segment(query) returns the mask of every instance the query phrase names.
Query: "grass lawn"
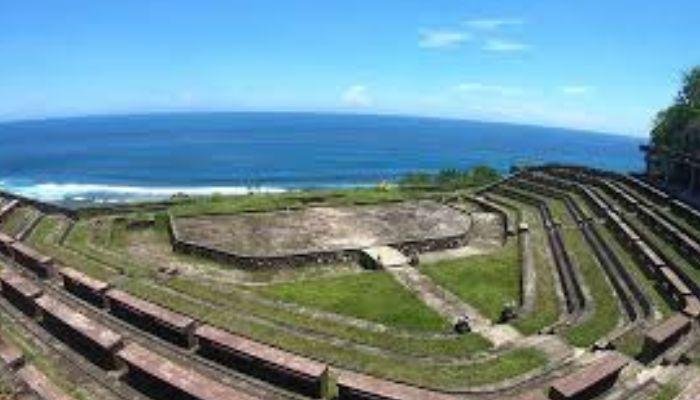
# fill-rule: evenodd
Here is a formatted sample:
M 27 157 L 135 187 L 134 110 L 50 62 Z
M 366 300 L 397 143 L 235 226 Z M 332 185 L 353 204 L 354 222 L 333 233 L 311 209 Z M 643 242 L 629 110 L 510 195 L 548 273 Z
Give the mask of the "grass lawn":
M 501 196 L 493 195 L 491 196 L 507 206 L 522 210 L 522 220 L 528 224 L 531 237 L 531 242 L 536 273 L 536 292 L 534 312 L 516 320 L 513 325 L 526 335 L 535 333 L 541 329 L 556 322 L 559 314 L 558 300 L 555 291 L 555 283 L 553 274 L 554 264 L 548 253 L 548 241 L 538 212 L 534 207 Z
M 386 272 L 372 271 L 348 276 L 274 284 L 260 290 L 263 293 L 280 300 L 381 323 L 390 326 L 412 330 L 429 331 L 439 331 L 447 328 L 447 321 L 425 305 L 399 284 Z
M 643 349 L 644 339 L 644 333 L 637 327 L 626 332 L 621 336 L 614 341 L 614 344 L 617 350 L 618 351 L 630 357 L 634 358 L 640 355 Z
M 13 210 L 10 214 L 5 217 L 3 222 L 0 225 L 0 229 L 2 232 L 12 236 L 14 236 L 19 233 L 26 224 L 27 224 L 34 213 L 32 209 L 28 207 L 18 207 Z
M 652 399 L 654 400 L 671 400 L 676 398 L 681 392 L 681 387 L 675 382 L 671 382 L 664 384 L 662 384 L 659 390 Z
M 489 255 L 474 256 L 453 260 L 447 260 L 421 266 L 421 271 L 431 278 L 434 282 L 448 290 L 476 308 L 487 317 L 494 321 L 498 320 L 505 304 L 512 301 L 518 302 L 520 290 L 520 260 L 517 240 L 511 238 L 503 248 Z
M 406 381 L 423 386 L 439 388 L 478 386 L 495 382 L 499 382 L 509 377 L 517 376 L 544 365 L 546 361 L 545 356 L 536 350 L 519 348 L 502 354 L 498 357 L 464 366 L 440 365 L 422 365 L 404 366 L 376 364 L 370 364 L 366 366 L 367 370 L 375 375 L 401 381 Z

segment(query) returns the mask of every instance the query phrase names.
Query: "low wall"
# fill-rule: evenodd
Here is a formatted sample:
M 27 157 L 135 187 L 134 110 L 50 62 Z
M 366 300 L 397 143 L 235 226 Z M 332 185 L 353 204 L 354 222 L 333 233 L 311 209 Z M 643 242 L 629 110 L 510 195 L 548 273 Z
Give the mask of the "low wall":
M 75 220 L 78 216 L 76 211 L 59 205 L 44 202 L 32 199 L 9 192 L 0 190 L 0 197 L 13 200 L 19 200 L 23 204 L 31 206 L 46 214 L 63 214 Z
M 313 264 L 331 264 L 338 263 L 359 262 L 361 256 L 360 249 L 342 249 L 330 251 L 313 252 L 264 257 L 241 255 L 221 249 L 214 248 L 206 245 L 181 239 L 172 215 L 168 213 L 168 228 L 170 240 L 173 251 L 185 254 L 195 255 L 208 258 L 226 264 L 233 264 L 239 267 L 251 269 L 270 268 L 288 268 Z M 470 231 L 460 235 L 441 238 L 431 238 L 420 240 L 386 244 L 410 256 L 426 252 L 462 247 L 470 241 Z

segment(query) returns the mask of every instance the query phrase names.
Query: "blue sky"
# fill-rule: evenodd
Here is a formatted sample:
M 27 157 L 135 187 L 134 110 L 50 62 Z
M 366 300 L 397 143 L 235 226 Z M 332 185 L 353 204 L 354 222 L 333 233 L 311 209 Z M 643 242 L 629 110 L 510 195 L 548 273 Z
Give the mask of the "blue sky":
M 654 113 L 672 100 L 683 71 L 700 62 L 699 0 L 645 1 L 571 1 L 381 0 L 313 1 L 309 0 L 191 1 L 64 1 L 0 0 L 0 120 L 91 114 L 194 110 L 263 110 L 392 113 L 526 123 L 598 130 L 645 136 Z

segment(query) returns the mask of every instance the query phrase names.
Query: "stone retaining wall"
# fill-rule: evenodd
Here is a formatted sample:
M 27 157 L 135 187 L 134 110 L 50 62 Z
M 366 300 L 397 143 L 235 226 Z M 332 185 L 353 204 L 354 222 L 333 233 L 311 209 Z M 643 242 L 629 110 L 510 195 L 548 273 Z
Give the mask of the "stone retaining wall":
M 168 213 L 168 227 L 170 240 L 173 251 L 181 253 L 206 257 L 225 264 L 232 264 L 239 267 L 251 269 L 268 268 L 288 268 L 312 264 L 331 264 L 338 263 L 359 262 L 361 256 L 360 249 L 344 249 L 329 251 L 312 252 L 279 256 L 263 257 L 242 255 L 182 239 L 178 232 L 173 216 Z M 409 256 L 413 256 L 421 253 L 462 247 L 470 241 L 470 232 L 461 235 L 439 238 L 431 238 L 420 240 L 385 244 L 396 248 L 403 253 Z

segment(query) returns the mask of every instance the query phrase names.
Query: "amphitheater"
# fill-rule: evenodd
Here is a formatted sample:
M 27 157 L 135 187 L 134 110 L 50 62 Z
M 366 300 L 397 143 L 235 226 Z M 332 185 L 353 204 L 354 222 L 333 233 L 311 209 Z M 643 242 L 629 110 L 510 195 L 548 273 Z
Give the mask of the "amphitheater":
M 435 192 L 388 189 L 244 196 L 220 199 L 177 199 L 169 202 L 75 210 L 0 192 L 0 389 L 11 399 L 368 399 L 417 400 L 700 399 L 700 211 L 636 177 L 574 166 L 551 165 L 522 169 L 489 186 L 472 191 Z

